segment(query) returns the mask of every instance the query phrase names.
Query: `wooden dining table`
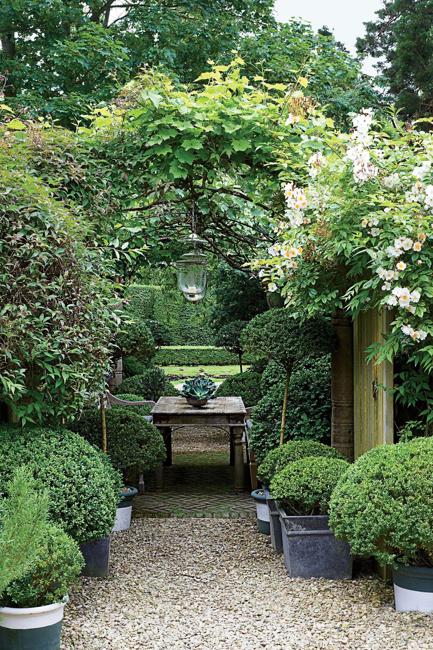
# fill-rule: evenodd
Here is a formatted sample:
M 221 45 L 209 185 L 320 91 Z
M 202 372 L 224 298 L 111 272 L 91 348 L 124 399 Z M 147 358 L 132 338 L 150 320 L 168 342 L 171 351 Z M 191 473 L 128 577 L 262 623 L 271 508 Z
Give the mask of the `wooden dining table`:
M 234 469 L 234 490 L 239 491 L 244 490 L 245 471 L 244 462 L 244 438 L 247 412 L 241 397 L 221 397 L 210 399 L 205 406 L 198 408 L 189 405 L 184 397 L 161 397 L 152 409 L 153 423 L 160 431 L 164 440 L 167 454 L 166 465 L 172 465 L 172 430 L 186 427 L 195 427 L 199 428 L 210 427 L 229 430 Z

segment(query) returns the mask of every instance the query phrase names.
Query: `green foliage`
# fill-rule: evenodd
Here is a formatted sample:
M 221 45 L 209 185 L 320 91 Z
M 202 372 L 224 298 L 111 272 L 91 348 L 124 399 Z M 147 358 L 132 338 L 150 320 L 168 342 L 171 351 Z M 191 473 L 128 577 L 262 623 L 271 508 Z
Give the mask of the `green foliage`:
M 161 293 L 162 289 L 160 286 L 132 284 L 125 289 L 125 298 L 127 305 L 126 309 L 133 318 L 140 322 L 151 320 L 155 317 L 155 305 L 157 298 Z
M 344 459 L 342 455 L 335 449 L 329 446 L 313 440 L 293 440 L 268 452 L 263 461 L 258 468 L 258 476 L 265 486 L 269 486 L 274 476 L 282 470 L 288 464 L 306 457 L 323 457 Z
M 157 320 L 146 320 L 145 324 L 151 332 L 157 348 L 170 345 L 172 341 L 172 336 L 170 331 L 166 325 Z
M 288 514 L 305 516 L 306 515 L 328 515 L 329 504 L 332 493 L 341 478 L 349 468 L 349 463 L 344 459 L 321 457 L 307 457 L 291 462 L 274 476 L 270 484 L 270 491 L 273 497 L 279 501 Z
M 241 341 L 245 350 L 257 357 L 265 357 L 276 362 L 285 369 L 290 370 L 296 362 L 303 361 L 309 357 L 318 357 L 328 354 L 335 346 L 335 336 L 331 324 L 323 319 L 314 319 L 301 323 L 293 319 L 289 310 L 285 308 L 275 308 L 253 318 L 243 330 L 241 337 Z
M 260 387 L 264 395 L 277 385 L 283 383 L 285 379 L 285 373 L 283 368 L 277 363 L 273 361 L 271 361 L 266 364 L 262 374 Z
M 341 125 L 346 126 L 347 114 L 367 106 L 374 106 L 378 104 L 378 97 L 369 78 L 363 75 L 359 61 L 352 57 L 342 44 L 336 41 L 332 33 L 323 28 L 316 33 L 307 22 L 293 19 L 283 23 L 278 23 L 261 32 L 249 35 L 243 40 L 240 51 L 247 64 L 247 71 L 251 76 L 259 74 L 257 81 L 263 83 L 263 77 L 269 83 L 296 84 L 300 78 L 302 82 L 298 88 L 305 87 L 305 93 L 326 107 L 326 112 L 334 118 Z
M 67 124 L 74 123 L 81 114 L 88 112 L 88 106 L 100 103 L 113 97 L 121 84 L 134 76 L 144 65 L 163 66 L 183 80 L 191 81 L 205 69 L 208 60 L 229 54 L 239 43 L 241 33 L 259 30 L 263 25 L 271 23 L 272 0 L 219 0 L 210 4 L 197 0 L 190 2 L 181 0 L 174 5 L 168 0 L 163 0 L 156 5 L 145 3 L 134 3 L 116 10 L 119 4 L 112 0 L 107 2 L 74 0 L 42 3 L 37 0 L 23 0 L 18 4 L 10 3 L 0 7 L 0 36 L 3 44 L 0 53 L 0 69 L 7 73 L 6 95 L 17 96 L 15 103 L 19 106 L 30 107 L 44 114 L 49 114 Z
M 48 513 L 48 499 L 46 493 L 38 491 L 32 474 L 28 467 L 20 466 L 13 472 L 11 480 L 6 487 L 8 497 L 0 500 L 0 598 L 2 598 L 5 588 L 12 582 L 19 579 L 27 572 L 34 561 L 41 540 L 45 530 Z
M 375 557 L 380 564 L 392 564 L 397 561 L 409 564 L 433 566 L 433 497 L 432 486 L 433 464 L 433 438 L 425 438 L 395 445 L 376 447 L 359 458 L 340 482 L 331 500 L 330 515 L 330 525 L 337 537 L 348 541 L 354 554 Z
M 147 371 L 140 375 L 129 377 L 122 382 L 121 386 L 117 388 L 115 392 L 132 393 L 140 395 L 142 400 L 152 400 L 156 401 L 163 395 L 167 395 L 178 394 L 175 388 L 169 381 L 163 370 L 159 368 L 149 368 Z
M 241 341 L 241 334 L 247 323 L 246 321 L 232 321 L 222 326 L 218 332 L 215 339 L 216 345 L 220 346 L 226 349 L 230 352 L 237 354 L 239 358 L 240 364 L 242 364 L 242 358 L 244 351 Z
M 32 562 L 30 570 L 20 578 L 9 584 L 0 600 L 2 606 L 13 607 L 37 607 L 61 602 L 68 593 L 69 589 L 77 580 L 83 567 L 84 563 L 78 544 L 59 527 L 51 524 L 46 524 L 43 535 L 39 542 L 36 554 Z
M 128 405 L 126 408 L 133 410 L 133 412 L 137 413 L 142 416 L 150 415 L 151 411 L 151 405 L 138 405 L 136 406 L 132 405 Z M 143 401 L 143 398 L 138 395 L 129 393 L 117 393 L 116 396 L 120 399 L 127 401 Z M 123 408 L 122 406 L 112 405 L 112 408 Z
M 121 471 L 134 470 L 140 473 L 154 470 L 165 458 L 165 446 L 161 435 L 156 427 L 149 423 L 135 410 L 140 407 L 118 406 L 106 410 L 107 441 L 108 455 L 114 467 Z M 95 446 L 102 448 L 101 415 L 99 409 L 85 409 L 80 418 L 73 426 L 74 430 Z
M 240 396 L 247 407 L 254 406 L 259 402 L 262 397 L 260 386 L 260 381 L 261 377 L 259 373 L 248 371 L 235 375 L 224 380 L 217 389 L 216 397 L 231 396 Z
M 296 369 L 292 374 L 290 382 L 285 433 L 285 439 L 303 439 L 329 442 L 331 429 L 331 389 L 330 366 L 329 358 L 314 360 L 304 367 Z M 279 435 L 279 426 L 281 419 L 284 385 L 283 382 L 276 384 L 266 392 L 254 410 L 253 421 L 253 427 L 249 434 L 250 443 L 260 462 L 271 449 L 278 445 Z
M 431 37 L 433 0 L 420 0 L 413 2 L 402 0 L 384 0 L 383 5 L 376 13 L 376 20 L 366 23 L 366 36 L 357 40 L 357 47 L 360 54 L 371 56 L 378 60 L 376 66 L 380 74 L 377 81 L 395 98 L 398 107 L 402 109 L 406 115 L 428 116 L 432 115 L 433 95 L 431 80 L 431 71 L 433 63 L 433 50 Z
M 127 356 L 122 359 L 123 374 L 124 378 L 131 377 L 145 373 L 149 368 L 149 364 L 145 362 L 141 361 L 134 356 Z
M 72 226 L 72 217 L 58 202 L 54 201 L 42 183 L 25 173 L 9 167 L 9 153 L 0 155 L 0 192 L 4 197 L 0 211 L 0 333 L 0 401 L 6 402 L 12 411 L 14 417 L 23 423 L 67 419 L 82 406 L 88 389 L 103 388 L 109 365 L 110 352 L 108 345 L 114 325 L 102 282 L 97 276 L 98 264 L 83 248 L 79 238 L 78 226 Z
M 113 525 L 121 482 L 119 474 L 112 468 L 107 457 L 77 434 L 65 429 L 32 428 L 22 429 L 10 426 L 2 426 L 0 430 L 0 491 L 7 490 L 7 485 L 17 467 L 25 463 L 33 473 L 38 487 L 46 489 L 49 495 L 49 514 L 52 522 L 59 525 L 79 543 L 100 539 L 109 534 Z
M 267 309 L 266 297 L 258 279 L 243 271 L 234 269 L 225 264 L 220 263 L 214 276 L 215 294 L 215 304 L 211 312 L 211 320 L 214 331 L 218 332 L 229 323 L 236 321 L 247 321 Z
M 131 321 L 122 324 L 122 328 L 118 333 L 116 337 L 116 344 L 124 355 L 133 356 L 139 361 L 149 364 L 155 355 L 156 351 L 155 346 L 155 342 L 149 327 L 143 322 Z
M 232 353 L 224 349 L 210 346 L 204 347 L 184 346 L 180 347 L 172 346 L 158 350 L 155 359 L 156 364 L 162 366 L 176 365 L 181 366 L 230 365 L 234 365 L 238 364 L 238 358 Z
M 212 398 L 215 394 L 216 390 L 216 384 L 206 376 L 200 375 L 184 382 L 181 393 L 182 396 L 199 400 L 208 399 Z

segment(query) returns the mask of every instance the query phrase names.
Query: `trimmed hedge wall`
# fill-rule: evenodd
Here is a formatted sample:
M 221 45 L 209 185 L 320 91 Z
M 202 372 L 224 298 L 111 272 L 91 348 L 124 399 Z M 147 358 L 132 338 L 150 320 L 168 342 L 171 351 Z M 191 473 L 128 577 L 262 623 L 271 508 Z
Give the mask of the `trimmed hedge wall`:
M 185 346 L 183 347 L 164 347 L 158 350 L 154 361 L 156 365 L 163 366 L 176 366 L 215 365 L 235 365 L 239 366 L 239 361 L 238 356 L 224 349 L 210 346 L 204 347 Z M 243 361 L 248 364 L 248 358 L 244 357 Z

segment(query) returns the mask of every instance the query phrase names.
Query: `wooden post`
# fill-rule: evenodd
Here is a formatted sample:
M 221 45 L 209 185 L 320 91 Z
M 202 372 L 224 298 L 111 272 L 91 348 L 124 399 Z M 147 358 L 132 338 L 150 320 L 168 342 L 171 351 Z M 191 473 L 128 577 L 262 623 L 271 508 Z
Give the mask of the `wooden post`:
M 338 450 L 351 461 L 354 457 L 354 414 L 353 361 L 353 324 L 351 319 L 346 317 L 342 311 L 334 315 L 333 324 L 337 339 L 337 347 L 332 356 L 331 398 L 332 402 L 331 433 L 331 445 Z
M 105 395 L 100 395 L 100 413 L 101 419 L 102 445 L 102 449 L 105 454 L 108 450 L 107 437 L 106 417 L 105 406 Z

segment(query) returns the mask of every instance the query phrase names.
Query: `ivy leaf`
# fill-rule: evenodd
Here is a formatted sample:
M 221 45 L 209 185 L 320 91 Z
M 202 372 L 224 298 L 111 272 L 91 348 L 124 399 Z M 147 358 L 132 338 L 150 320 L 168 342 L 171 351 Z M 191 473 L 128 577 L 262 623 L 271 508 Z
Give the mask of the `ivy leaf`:
M 183 149 L 178 149 L 175 153 L 176 158 L 180 161 L 183 162 L 190 164 L 195 160 L 195 154 L 190 151 L 186 151 Z

